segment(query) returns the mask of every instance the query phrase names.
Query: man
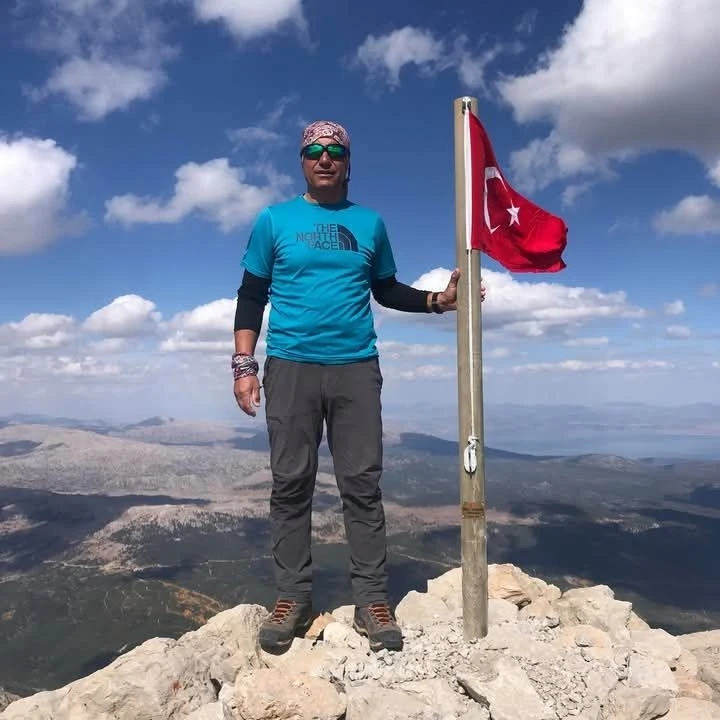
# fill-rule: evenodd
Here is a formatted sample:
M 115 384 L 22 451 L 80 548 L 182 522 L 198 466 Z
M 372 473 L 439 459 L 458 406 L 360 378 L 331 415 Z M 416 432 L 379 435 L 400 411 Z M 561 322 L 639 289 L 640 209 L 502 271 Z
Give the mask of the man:
M 380 305 L 406 312 L 442 312 L 455 309 L 459 272 L 455 270 L 443 292 L 424 292 L 397 281 L 395 263 L 383 220 L 378 214 L 347 199 L 350 170 L 350 139 L 346 130 L 336 122 L 320 121 L 308 125 L 301 138 L 300 159 L 307 187 L 304 194 L 264 209 L 255 221 L 243 259 L 244 274 L 238 294 L 235 324 L 234 395 L 242 411 L 254 417 L 260 402 L 259 367 L 254 355 L 266 303 L 271 300 L 263 378 L 272 475 L 270 519 L 277 602 L 259 632 L 259 644 L 265 651 L 277 654 L 286 651 L 295 636 L 305 633 L 313 619 L 311 595 L 311 508 L 324 423 L 343 508 L 345 528 L 351 556 L 351 576 L 355 605 L 354 628 L 368 638 L 372 650 L 401 650 L 404 642 L 387 597 L 385 518 L 379 484 L 382 468 L 381 376 L 370 302 L 371 293 Z

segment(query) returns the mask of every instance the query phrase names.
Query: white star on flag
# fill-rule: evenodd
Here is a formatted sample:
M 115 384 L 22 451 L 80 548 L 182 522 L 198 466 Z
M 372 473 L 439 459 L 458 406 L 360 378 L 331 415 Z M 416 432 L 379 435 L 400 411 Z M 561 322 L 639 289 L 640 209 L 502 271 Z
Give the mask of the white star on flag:
M 511 207 L 507 208 L 507 210 L 511 217 L 510 221 L 510 225 L 516 222 L 519 226 L 519 214 L 520 208 L 513 205 L 515 204 L 511 204 Z

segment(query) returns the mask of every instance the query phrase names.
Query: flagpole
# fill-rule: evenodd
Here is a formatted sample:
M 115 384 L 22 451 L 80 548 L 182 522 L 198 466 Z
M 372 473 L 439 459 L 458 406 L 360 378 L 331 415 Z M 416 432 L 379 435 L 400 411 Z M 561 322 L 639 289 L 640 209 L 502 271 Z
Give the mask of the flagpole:
M 471 198 L 482 192 L 480 188 L 472 188 L 471 179 L 468 112 L 477 113 L 477 99 L 463 96 L 454 101 L 454 155 L 456 211 L 456 263 L 461 272 L 458 288 L 457 307 L 457 367 L 461 541 L 462 589 L 464 635 L 466 640 L 482 638 L 488 633 L 488 583 L 485 499 L 481 299 L 480 252 L 469 248 Z

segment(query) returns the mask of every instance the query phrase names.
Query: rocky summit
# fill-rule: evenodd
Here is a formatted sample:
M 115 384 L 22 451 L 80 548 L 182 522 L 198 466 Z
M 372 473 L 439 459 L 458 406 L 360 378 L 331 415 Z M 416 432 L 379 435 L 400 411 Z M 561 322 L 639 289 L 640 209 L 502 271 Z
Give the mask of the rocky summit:
M 0 715 L 0 720 L 564 720 L 720 720 L 720 630 L 677 636 L 649 626 L 632 609 L 631 603 L 615 599 L 612 589 L 603 585 L 570 589 L 565 592 L 506 563 L 489 567 L 489 629 L 484 638 L 466 643 L 462 627 L 461 569 L 455 569 L 427 582 L 427 592 L 409 592 L 397 606 L 397 615 L 405 636 L 404 651 L 371 653 L 367 641 L 351 629 L 352 607 L 345 606 L 319 616 L 305 638 L 296 639 L 287 654 L 271 657 L 257 648 L 255 635 L 268 610 L 258 605 L 241 605 L 216 615 L 206 625 L 177 639 L 153 638 L 121 656 L 109 666 L 57 690 L 43 692 L 12 702 Z

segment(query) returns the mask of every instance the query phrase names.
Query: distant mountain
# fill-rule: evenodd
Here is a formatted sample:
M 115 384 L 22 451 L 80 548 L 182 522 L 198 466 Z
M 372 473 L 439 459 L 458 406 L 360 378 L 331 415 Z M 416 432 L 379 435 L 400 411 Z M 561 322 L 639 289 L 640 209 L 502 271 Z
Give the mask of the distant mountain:
M 405 452 L 422 452 L 438 456 L 450 456 L 457 457 L 459 453 L 459 442 L 445 439 L 433 435 L 420 433 L 402 432 L 395 438 L 388 438 L 388 450 L 396 449 Z M 507 451 L 491 447 L 485 446 L 485 458 L 490 459 L 502 460 L 535 461 L 547 459 L 555 459 L 556 456 L 543 456 Z
M 174 418 L 161 416 L 153 416 L 138 422 L 125 425 L 121 428 L 124 430 L 130 430 L 138 428 L 142 428 L 160 426 L 174 422 Z
M 112 428 L 112 424 L 102 420 L 97 419 L 83 420 L 75 418 L 42 414 L 24 413 L 11 413 L 11 414 L 0 417 L 0 426 L 6 426 L 10 424 L 37 425 L 46 425 L 56 427 L 62 427 L 74 429 L 80 429 L 105 432 Z

